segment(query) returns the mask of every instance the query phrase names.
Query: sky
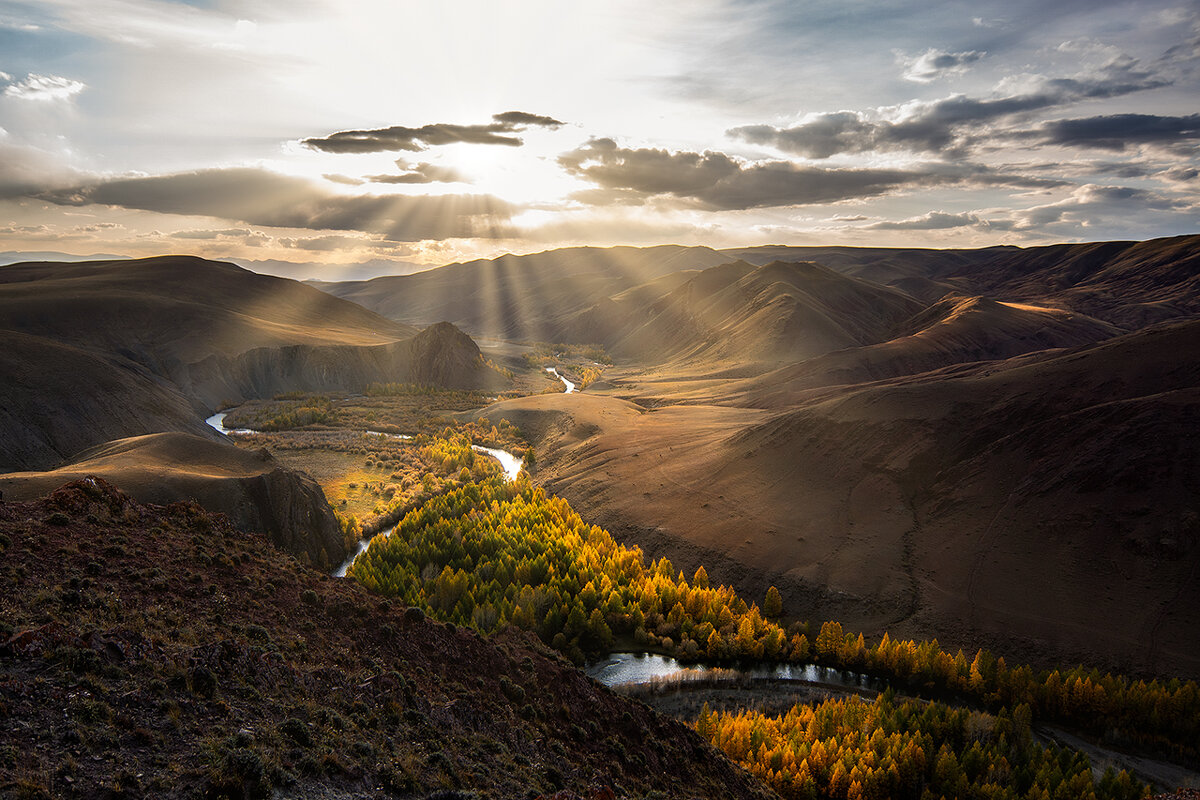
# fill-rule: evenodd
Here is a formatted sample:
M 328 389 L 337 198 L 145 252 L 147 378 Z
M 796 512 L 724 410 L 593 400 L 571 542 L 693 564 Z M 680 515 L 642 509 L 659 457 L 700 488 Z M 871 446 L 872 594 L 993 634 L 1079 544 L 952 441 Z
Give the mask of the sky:
M 803 0 L 682 0 L 579 2 L 556 0 L 0 0 L 0 251 L 137 256 L 187 252 L 295 277 L 347 278 L 561 246 L 670 243 L 733 247 L 765 244 L 972 247 L 1171 236 L 1200 230 L 1200 2 Z

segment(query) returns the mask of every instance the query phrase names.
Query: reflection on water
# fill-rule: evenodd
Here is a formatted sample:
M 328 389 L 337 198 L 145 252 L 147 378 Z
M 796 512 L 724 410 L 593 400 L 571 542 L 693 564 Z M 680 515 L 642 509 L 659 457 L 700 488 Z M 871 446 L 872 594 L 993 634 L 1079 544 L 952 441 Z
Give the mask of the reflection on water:
M 576 384 L 575 384 L 564 377 L 553 367 L 547 367 L 546 371 L 553 374 L 556 377 L 565 385 L 565 392 L 563 393 L 569 394 L 576 391 Z
M 648 683 L 656 679 L 679 678 L 749 679 L 756 680 L 786 680 L 819 684 L 843 688 L 863 688 L 881 690 L 886 687 L 883 682 L 865 675 L 809 664 L 759 664 L 742 667 L 713 667 L 700 664 L 682 664 L 670 657 L 644 653 L 615 653 L 600 661 L 590 665 L 585 670 L 588 675 L 606 686 L 634 685 Z
M 507 480 L 511 481 L 515 481 L 523 465 L 523 457 L 519 457 L 511 453 L 499 449 L 489 448 L 477 445 L 472 445 L 472 449 L 478 452 L 484 453 L 498 460 L 503 468 Z
M 204 420 L 208 425 L 224 435 L 235 434 L 248 434 L 255 433 L 255 430 L 242 428 L 228 429 L 224 427 L 224 420 L 228 412 L 219 412 Z

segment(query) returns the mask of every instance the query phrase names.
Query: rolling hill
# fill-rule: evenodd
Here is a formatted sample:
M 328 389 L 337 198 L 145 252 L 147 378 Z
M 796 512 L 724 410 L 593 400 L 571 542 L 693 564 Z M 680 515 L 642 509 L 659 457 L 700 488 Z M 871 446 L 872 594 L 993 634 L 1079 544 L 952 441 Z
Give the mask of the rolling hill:
M 946 645 L 990 646 L 1036 664 L 1080 661 L 1138 672 L 1200 674 L 1200 654 L 1190 633 L 1200 621 L 1200 592 L 1196 592 L 1200 530 L 1196 407 L 1200 396 L 1200 363 L 1181 354 L 1200 352 L 1200 322 L 1190 321 L 1014 358 L 961 364 L 912 375 L 757 398 L 752 405 L 674 404 L 651 410 L 615 397 L 550 395 L 496 404 L 483 412 L 492 419 L 507 418 L 539 437 L 539 481 L 571 501 L 585 517 L 689 572 L 704 563 L 715 580 L 729 581 L 752 597 L 774 583 L 805 617 L 838 619 L 869 630 L 937 637 Z M 1104 326 L 1085 320 L 1084 333 L 1106 335 Z
M 670 246 L 653 247 L 570 248 L 520 256 L 508 255 L 493 259 L 456 263 L 412 275 L 377 278 L 369 281 L 312 284 L 325 291 L 354 302 L 391 319 L 422 326 L 445 319 L 472 334 L 514 340 L 556 341 L 563 331 L 559 320 L 586 309 L 601 299 L 681 270 L 704 268 L 730 260 L 710 248 Z
M 49 471 L 0 474 L 0 492 L 6 500 L 31 500 L 48 495 L 62 485 L 94 476 L 113 484 L 138 501 L 163 505 L 194 500 L 210 512 L 223 513 L 238 529 L 263 533 L 276 547 L 318 567 L 328 569 L 342 562 L 347 554 L 338 522 L 318 485 L 310 477 L 286 469 L 265 450 L 253 452 L 185 433 L 159 433 L 113 441 L 84 451 L 70 463 Z
M 119 438 L 162 431 L 184 431 L 213 438 L 200 420 L 219 405 L 291 391 L 360 391 L 371 382 L 425 382 L 457 388 L 496 386 L 505 379 L 485 366 L 473 341 L 450 326 L 433 326 L 424 331 L 383 318 L 356 305 L 291 280 L 261 275 L 230 265 L 181 255 L 138 260 L 65 263 L 21 263 L 0 267 L 0 335 L 10 346 L 0 360 L 0 397 L 3 401 L 0 469 L 42 469 L 56 465 L 86 448 Z

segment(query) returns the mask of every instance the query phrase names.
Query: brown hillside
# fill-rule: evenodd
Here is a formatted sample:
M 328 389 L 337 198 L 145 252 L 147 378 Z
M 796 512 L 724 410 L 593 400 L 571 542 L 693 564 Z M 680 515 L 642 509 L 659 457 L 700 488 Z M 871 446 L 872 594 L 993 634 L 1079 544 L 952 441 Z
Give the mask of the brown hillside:
M 921 305 L 901 292 L 845 276 L 813 263 L 793 264 L 778 262 L 759 267 L 741 261 L 706 269 L 653 302 L 638 308 L 629 308 L 621 330 L 611 344 L 613 351 L 643 361 L 669 360 L 763 362 L 796 361 L 846 347 L 879 342 L 898 323 L 921 310 Z
M 991 295 L 1039 300 L 1053 299 L 1062 305 L 1130 329 L 1138 328 L 1161 321 L 1200 313 L 1200 236 L 1182 236 L 1141 242 L 1108 242 L 1072 245 L 1055 245 L 1003 253 L 966 276 L 979 290 Z
M 94 475 L 112 484 L 139 501 L 159 504 L 195 500 L 208 511 L 225 514 L 238 530 L 262 532 L 275 546 L 320 568 L 332 568 L 347 557 L 339 526 L 320 487 L 309 477 L 286 469 L 264 449 L 254 453 L 233 446 L 181 433 L 161 433 L 110 442 L 79 454 L 70 464 L 48 471 L 0 474 L 0 490 L 6 500 L 27 500 L 43 496 L 66 483 Z
M 487 640 L 372 596 L 353 583 L 320 575 L 189 505 L 144 506 L 100 483 L 80 482 L 37 502 L 0 504 L 0 638 L 1 788 L 16 796 L 168 798 L 200 796 L 271 797 L 453 796 L 532 797 L 568 790 L 587 798 L 646 795 L 749 798 L 773 796 L 681 724 L 606 690 L 522 634 L 500 635 Z
M 361 392 L 373 382 L 424 382 L 455 388 L 498 388 L 505 379 L 485 366 L 473 341 L 444 326 L 423 334 L 295 281 L 258 275 L 232 265 L 184 256 L 167 256 L 142 260 L 69 263 L 25 263 L 0 267 L 0 336 L 13 345 L 0 360 L 0 394 L 9 397 L 0 416 L 0 470 L 50 468 L 88 447 L 133 435 L 174 430 L 215 437 L 200 421 L 221 405 L 293 391 Z
M 703 562 L 715 580 L 731 581 L 752 597 L 774 582 L 793 608 L 814 619 L 834 618 L 870 630 L 934 637 L 951 646 L 986 646 L 1037 664 L 1082 662 L 1140 672 L 1200 674 L 1200 652 L 1191 633 L 1200 623 L 1198 578 L 1200 441 L 1197 437 L 1200 363 L 1184 354 L 1200 352 L 1200 322 L 1134 333 L 1056 355 L 970 365 L 816 394 L 807 402 L 783 411 L 693 405 L 632 414 L 623 400 L 554 395 L 493 405 L 488 416 L 560 414 L 538 443 L 539 480 L 571 501 L 584 517 L 690 571 Z
M 21 263 L 0 267 L 0 329 L 14 330 L 108 353 L 116 352 L 163 372 L 174 362 L 193 363 L 213 354 L 232 356 L 254 348 L 290 344 L 326 345 L 330 344 L 371 345 L 412 337 L 417 329 L 388 321 L 357 306 L 291 280 L 256 274 L 233 265 L 186 256 L 165 256 L 145 259 L 70 263 L 55 262 Z
M 174 386 L 140 366 L 118 356 L 105 357 L 94 352 L 13 331 L 0 331 L 0 471 L 42 468 L 56 465 L 86 448 L 103 441 L 164 430 L 186 431 L 199 435 L 215 435 L 203 422 L 199 412 Z
M 948 292 L 969 295 L 983 295 L 1001 300 L 1019 300 L 1071 309 L 1129 329 L 1200 313 L 1200 234 L 1137 242 L 1101 242 L 1022 248 L 1006 246 L 971 250 L 829 247 L 757 247 L 721 251 L 729 256 L 760 264 L 775 260 L 812 260 L 847 274 L 899 288 L 929 303 Z
M 1120 329 L 1084 315 L 1058 309 L 1015 303 L 1002 303 L 978 297 L 946 297 L 899 326 L 896 338 L 877 344 L 840 350 L 776 370 L 748 380 L 723 385 L 708 392 L 713 399 L 761 408 L 780 408 L 804 400 L 812 388 L 863 383 L 932 371 L 956 364 L 1007 359 L 1016 356 L 1096 343 L 1120 334 Z
M 671 245 L 657 247 L 569 248 L 519 256 L 507 255 L 494 259 L 451 264 L 414 275 L 377 278 L 370 281 L 320 284 L 323 290 L 352 301 L 392 319 L 420 326 L 445 319 L 474 334 L 517 340 L 556 341 L 565 334 L 560 320 L 584 310 L 604 298 L 680 270 L 707 267 L 731 260 L 710 248 L 690 248 Z M 572 336 L 570 341 L 587 341 Z

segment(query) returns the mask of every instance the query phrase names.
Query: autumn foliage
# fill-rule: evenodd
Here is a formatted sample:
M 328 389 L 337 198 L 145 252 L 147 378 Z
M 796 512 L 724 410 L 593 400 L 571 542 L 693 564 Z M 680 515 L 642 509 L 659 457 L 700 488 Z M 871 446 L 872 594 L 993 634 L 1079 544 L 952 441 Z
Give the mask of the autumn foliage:
M 910 699 L 897 703 L 890 690 L 869 703 L 855 695 L 814 705 L 796 705 L 783 717 L 769 717 L 753 711 L 713 714 L 706 705 L 696 723 L 697 731 L 785 798 L 847 800 L 950 798 L 993 800 L 1076 798 L 1083 800 L 1133 800 L 1148 794 L 1145 787 L 1124 772 L 1108 771 L 1097 781 L 1085 756 L 1074 751 L 1040 746 L 1031 735 L 1029 706 L 993 715 Z

